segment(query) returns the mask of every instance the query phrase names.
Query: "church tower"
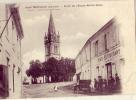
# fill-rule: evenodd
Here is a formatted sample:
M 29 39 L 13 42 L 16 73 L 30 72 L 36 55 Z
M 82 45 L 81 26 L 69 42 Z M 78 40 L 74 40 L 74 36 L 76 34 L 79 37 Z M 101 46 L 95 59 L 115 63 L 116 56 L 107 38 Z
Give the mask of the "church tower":
M 54 22 L 53 19 L 52 12 L 50 12 L 50 16 L 48 28 L 48 32 L 46 33 L 45 34 L 44 40 L 45 50 L 45 60 L 46 62 L 49 58 L 53 57 L 59 60 L 60 58 L 60 38 L 59 33 L 60 32 L 56 33 Z

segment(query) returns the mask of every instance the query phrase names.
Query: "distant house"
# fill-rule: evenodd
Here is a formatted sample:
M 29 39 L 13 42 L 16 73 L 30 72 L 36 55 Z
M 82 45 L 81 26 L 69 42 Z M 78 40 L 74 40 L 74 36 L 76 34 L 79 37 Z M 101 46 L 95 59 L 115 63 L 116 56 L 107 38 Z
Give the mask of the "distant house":
M 37 84 L 47 83 L 48 79 L 47 81 L 47 76 L 45 75 L 43 76 L 39 76 L 37 79 Z
M 1 22 L 0 23 L 0 59 L 0 92 L 1 96 L 3 96 L 11 98 L 17 98 L 21 96 L 21 71 L 22 67 L 21 54 L 21 39 L 22 41 L 24 34 L 23 36 L 23 31 L 20 18 L 19 10 L 16 6 L 15 4 L 0 4 L 0 13 L 1 11 L 0 18 Z
M 38 77 L 37 79 L 37 83 L 44 83 L 43 78 L 44 77 Z

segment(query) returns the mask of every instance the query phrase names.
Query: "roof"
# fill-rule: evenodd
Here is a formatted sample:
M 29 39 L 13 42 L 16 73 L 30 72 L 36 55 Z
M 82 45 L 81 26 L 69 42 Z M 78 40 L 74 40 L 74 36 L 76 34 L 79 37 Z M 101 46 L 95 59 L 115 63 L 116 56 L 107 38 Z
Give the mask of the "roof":
M 15 4 L 10 4 L 9 7 L 11 13 L 14 21 L 15 23 L 16 28 L 18 33 L 19 38 L 22 39 L 24 37 L 23 30 L 20 17 L 19 11 L 18 7 L 15 7 Z
M 110 20 L 101 28 L 88 39 L 82 48 L 77 55 L 75 59 L 79 56 L 79 54 L 83 51 L 84 47 L 96 37 L 101 34 L 102 31 L 104 30 L 116 21 L 116 19 L 114 17 Z
M 50 16 L 48 29 L 48 34 L 56 34 L 55 26 L 54 23 L 53 19 L 52 12 L 50 12 Z

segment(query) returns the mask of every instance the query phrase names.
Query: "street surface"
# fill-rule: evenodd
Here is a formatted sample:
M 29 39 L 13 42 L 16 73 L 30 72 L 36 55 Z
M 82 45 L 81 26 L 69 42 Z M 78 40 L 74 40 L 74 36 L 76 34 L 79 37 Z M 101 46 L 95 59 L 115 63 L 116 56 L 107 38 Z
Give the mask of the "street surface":
M 40 84 L 36 84 L 24 85 L 23 88 L 22 94 L 22 98 L 39 98 L 54 97 L 70 97 L 83 96 L 104 95 L 113 95 L 117 93 L 119 93 L 119 91 L 109 92 L 100 92 L 96 91 L 98 92 L 92 90 L 92 92 L 90 93 L 88 93 L 81 91 L 77 93 L 74 93 L 73 88 L 73 87 L 75 83 L 73 82 L 61 82 L 57 83 L 50 83 Z M 54 90 L 54 86 L 57 86 L 58 88 L 58 90 L 56 91 Z
M 62 97 L 77 96 L 83 96 L 86 94 L 77 94 L 73 92 L 73 86 L 74 82 L 61 82 L 59 83 L 50 83 L 40 84 L 36 84 L 24 85 L 23 88 L 22 98 L 35 98 L 50 97 Z M 58 91 L 56 91 L 54 90 L 54 86 L 58 86 Z

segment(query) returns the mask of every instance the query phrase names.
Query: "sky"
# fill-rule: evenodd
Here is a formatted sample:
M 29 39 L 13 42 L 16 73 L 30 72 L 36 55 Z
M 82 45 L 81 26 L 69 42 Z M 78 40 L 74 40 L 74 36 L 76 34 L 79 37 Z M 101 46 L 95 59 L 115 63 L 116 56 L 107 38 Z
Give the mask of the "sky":
M 20 4 L 20 10 L 21 20 L 24 32 L 24 38 L 22 41 L 22 51 L 23 65 L 24 71 L 29 68 L 29 62 L 32 60 L 38 59 L 42 62 L 44 61 L 45 57 L 44 38 L 45 32 L 47 32 L 50 14 L 50 9 L 52 9 L 52 11 L 55 27 L 57 32 L 59 32 L 60 36 L 60 52 L 62 57 L 64 57 L 75 58 L 78 53 L 81 49 L 87 40 L 88 39 L 113 17 L 114 17 L 114 13 L 110 13 L 112 12 L 110 11 L 115 9 L 108 10 L 110 9 L 107 9 L 107 5 L 96 6 L 84 7 L 64 7 L 66 4 L 62 3 L 56 4 L 41 3 L 24 3 Z M 39 6 L 44 8 L 31 8 L 35 6 Z M 49 8 L 46 6 L 55 6 L 55 8 Z M 74 4 L 70 3 L 66 5 L 72 5 Z M 75 4 L 73 5 L 78 5 L 79 4 Z M 90 4 L 94 4 L 96 3 L 92 3 Z

